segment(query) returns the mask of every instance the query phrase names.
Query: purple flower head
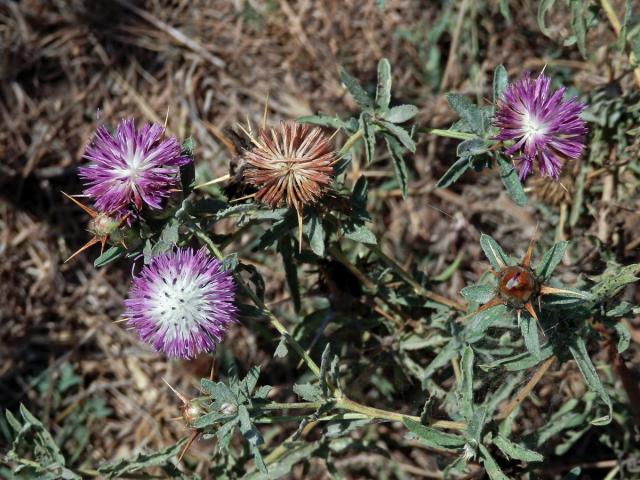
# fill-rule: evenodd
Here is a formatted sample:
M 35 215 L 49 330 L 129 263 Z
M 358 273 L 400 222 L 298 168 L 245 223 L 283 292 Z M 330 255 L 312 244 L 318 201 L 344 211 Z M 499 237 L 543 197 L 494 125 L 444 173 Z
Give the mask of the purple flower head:
M 235 322 L 237 309 L 234 304 L 235 284 L 230 271 L 224 270 L 220 261 L 209 256 L 205 250 L 179 249 L 173 252 L 166 253 L 153 258 L 151 262 L 143 268 L 139 276 L 134 277 L 129 293 L 129 297 L 125 301 L 126 310 L 124 314 L 128 320 L 128 324 L 136 329 L 142 341 L 171 357 L 194 358 L 198 353 L 214 351 L 216 345 L 221 342 L 229 325 Z
M 584 121 L 579 116 L 586 106 L 574 98 L 565 100 L 563 96 L 565 89 L 561 88 L 552 93 L 550 89 L 550 79 L 541 73 L 535 80 L 527 73 L 522 79 L 509 85 L 505 90 L 498 104 L 494 124 L 500 131 L 496 139 L 504 141 L 511 140 L 515 142 L 504 151 L 507 155 L 516 157 L 519 162 L 519 175 L 522 180 L 531 172 L 534 162 L 537 162 L 541 176 L 547 175 L 558 180 L 564 159 L 577 159 L 583 151 L 587 129 Z
M 111 135 L 103 125 L 98 127 L 94 138 L 87 148 L 84 157 L 90 161 L 89 165 L 79 169 L 79 174 L 85 184 L 84 193 L 92 197 L 98 210 L 108 212 L 124 211 L 133 203 L 138 211 L 145 205 L 154 209 L 160 209 L 162 199 L 169 196 L 172 189 L 176 186 L 179 167 L 191 161 L 190 157 L 181 156 L 181 146 L 177 139 L 172 137 L 164 137 L 164 128 L 157 124 L 145 124 L 141 129 L 136 130 L 133 119 L 124 119 L 118 124 L 115 134 Z

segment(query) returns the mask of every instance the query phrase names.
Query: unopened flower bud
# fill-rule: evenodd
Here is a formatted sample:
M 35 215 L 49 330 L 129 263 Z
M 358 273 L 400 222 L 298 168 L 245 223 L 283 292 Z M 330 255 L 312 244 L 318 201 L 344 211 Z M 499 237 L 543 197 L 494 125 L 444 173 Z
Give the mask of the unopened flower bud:
M 229 403 L 223 403 L 220 408 L 220 412 L 226 415 L 232 415 L 236 413 L 237 411 L 237 406 L 233 404 Z
M 88 229 L 92 233 L 97 237 L 100 238 L 108 237 L 111 233 L 117 230 L 120 224 L 119 220 L 104 213 L 98 213 L 89 223 Z
M 182 410 L 182 416 L 187 425 L 191 425 L 195 420 L 204 414 L 204 410 L 198 402 L 192 400 L 187 402 L 184 406 Z

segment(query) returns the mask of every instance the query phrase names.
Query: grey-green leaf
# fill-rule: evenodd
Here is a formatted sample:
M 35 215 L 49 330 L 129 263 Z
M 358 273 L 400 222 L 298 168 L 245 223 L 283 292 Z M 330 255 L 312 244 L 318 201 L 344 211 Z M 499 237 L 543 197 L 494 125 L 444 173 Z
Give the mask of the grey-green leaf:
M 495 287 L 488 285 L 472 285 L 462 289 L 460 292 L 463 297 L 468 301 L 477 303 L 482 304 L 487 303 L 495 294 Z
M 415 105 L 405 104 L 392 107 L 383 115 L 383 119 L 392 123 L 402 123 L 407 121 L 413 118 L 418 114 L 419 110 Z
M 534 357 L 540 359 L 541 353 L 537 322 L 528 312 L 522 314 L 520 321 L 521 332 L 527 349 Z
M 378 63 L 376 97 L 376 106 L 379 112 L 382 113 L 386 112 L 389 106 L 391 95 L 391 86 L 392 82 L 391 73 L 391 68 L 388 59 L 382 57 Z
M 551 33 L 547 28 L 545 20 L 545 15 L 548 10 L 555 4 L 555 0 L 540 0 L 538 5 L 537 18 L 537 22 L 539 27 L 541 31 L 545 36 L 550 37 Z
M 106 251 L 96 259 L 94 261 L 94 267 L 97 268 L 104 266 L 111 263 L 119 258 L 124 254 L 125 250 L 123 247 L 117 246 L 112 246 Z
M 498 156 L 497 161 L 500 172 L 501 179 L 509 194 L 512 199 L 517 205 L 522 207 L 527 204 L 527 198 L 519 178 L 518 179 L 518 174 L 513 165 L 502 158 L 503 157 Z
M 502 435 L 498 435 L 493 438 L 493 442 L 506 457 L 527 462 L 540 462 L 544 460 L 544 456 L 538 453 L 513 442 Z
M 584 340 L 581 336 L 576 336 L 571 344 L 569 344 L 569 349 L 590 390 L 594 391 L 608 408 L 608 415 L 603 417 L 592 420 L 591 423 L 595 425 L 605 425 L 611 422 L 612 414 L 612 402 L 607 392 L 601 382 L 597 372 L 588 354 Z
M 438 181 L 436 185 L 439 188 L 446 188 L 454 183 L 470 168 L 471 164 L 469 157 L 464 157 L 458 159 L 445 173 Z
M 494 105 L 498 102 L 507 86 L 508 82 L 508 75 L 506 70 L 504 66 L 501 64 L 496 67 L 494 71 L 493 86 L 493 99 Z
M 408 150 L 412 153 L 415 153 L 416 147 L 415 143 L 408 132 L 402 127 L 394 124 L 387 121 L 382 120 L 378 120 L 377 123 L 382 126 L 390 133 Z
M 311 402 L 318 402 L 323 399 L 322 390 L 318 385 L 308 384 L 295 384 L 293 387 L 294 392 L 300 397 L 306 401 Z
M 466 123 L 473 132 L 479 135 L 483 135 L 484 133 L 485 127 L 480 109 L 466 97 L 462 95 L 453 93 L 448 93 L 446 96 L 447 101 L 451 107 Z
M 402 421 L 410 432 L 417 436 L 420 441 L 426 445 L 437 448 L 453 449 L 462 448 L 467 441 L 462 436 L 446 433 L 421 424 L 411 419 L 406 418 Z
M 491 480 L 511 480 L 503 472 L 498 465 L 484 445 L 480 444 L 479 446 L 482 458 L 486 471 L 488 475 Z
M 548 281 L 556 267 L 562 259 L 568 245 L 568 241 L 560 241 L 547 250 L 538 264 L 536 268 L 536 273 L 544 282 Z
M 480 238 L 480 245 L 492 266 L 495 270 L 499 270 L 508 265 L 509 259 L 497 242 L 490 236 L 483 233 Z
M 358 81 L 346 72 L 346 70 L 342 69 L 340 75 L 340 79 L 342 83 L 349 92 L 361 109 L 366 110 L 371 110 L 373 106 L 372 100 L 366 91 L 361 86 Z
M 387 144 L 388 151 L 393 161 L 395 176 L 400 187 L 403 198 L 407 199 L 408 189 L 408 171 L 401 147 L 395 138 L 385 134 L 385 140 Z

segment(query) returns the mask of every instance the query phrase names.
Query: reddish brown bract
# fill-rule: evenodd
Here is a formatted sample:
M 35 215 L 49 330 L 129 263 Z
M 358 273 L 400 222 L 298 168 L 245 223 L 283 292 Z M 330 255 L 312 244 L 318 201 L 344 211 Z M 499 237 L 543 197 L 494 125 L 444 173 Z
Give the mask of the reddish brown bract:
M 330 145 L 330 138 L 326 136 L 320 128 L 289 122 L 282 122 L 278 128 L 262 129 L 256 139 L 252 138 L 253 148 L 244 153 L 247 166 L 245 177 L 248 183 L 257 187 L 256 200 L 273 208 L 285 205 L 295 208 L 300 217 L 303 207 L 316 202 L 332 181 L 334 172 L 333 167 L 337 159 L 334 151 Z
M 539 284 L 533 272 L 529 268 L 521 266 L 509 266 L 504 268 L 499 272 L 498 281 L 498 293 L 505 302 L 516 307 L 521 307 L 539 293 Z

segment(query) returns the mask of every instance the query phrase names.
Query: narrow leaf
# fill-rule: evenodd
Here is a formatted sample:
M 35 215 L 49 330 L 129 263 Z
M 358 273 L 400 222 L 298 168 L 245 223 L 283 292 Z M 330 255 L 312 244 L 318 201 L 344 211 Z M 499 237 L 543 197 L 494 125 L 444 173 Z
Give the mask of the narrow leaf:
M 569 345 L 569 349 L 575 360 L 590 390 L 596 393 L 608 408 L 608 415 L 591 421 L 595 425 L 605 425 L 611 422 L 612 414 L 612 403 L 609 396 L 601 382 L 596 370 L 588 354 L 584 340 L 581 336 L 576 336 L 573 343 Z
M 497 156 L 497 161 L 500 172 L 501 179 L 509 194 L 512 199 L 517 205 L 522 207 L 527 204 L 527 198 L 517 173 L 513 165 L 502 158 L 503 157 Z
M 466 442 L 463 436 L 446 433 L 421 424 L 411 419 L 406 418 L 402 421 L 410 432 L 417 436 L 420 441 L 426 445 L 437 448 L 453 449 L 462 448 Z
M 453 93 L 448 93 L 446 96 L 447 101 L 451 107 L 466 123 L 473 132 L 479 135 L 484 135 L 484 123 L 480 109 L 466 97 L 462 95 Z
M 445 173 L 438 181 L 436 185 L 439 188 L 444 188 L 448 187 L 457 181 L 471 165 L 470 158 L 468 157 L 464 157 L 457 160 Z
M 493 442 L 505 456 L 512 459 L 530 462 L 540 462 L 544 460 L 544 456 L 538 453 L 513 442 L 502 435 L 498 435 L 493 438 Z
M 341 82 L 351 95 L 362 110 L 371 110 L 373 106 L 372 100 L 366 91 L 361 86 L 358 81 L 346 72 L 346 70 L 342 69 L 340 75 Z
M 408 173 L 406 163 L 403 155 L 402 148 L 395 138 L 385 134 L 385 140 L 387 144 L 388 151 L 393 161 L 395 176 L 401 190 L 403 198 L 407 199 L 408 187 Z
M 544 282 L 548 281 L 556 267 L 562 259 L 568 245 L 568 241 L 560 241 L 547 250 L 540 261 L 536 269 L 536 273 L 542 280 Z
M 494 105 L 498 102 L 507 86 L 508 82 L 508 75 L 506 70 L 504 66 L 501 64 L 496 67 L 494 71 L 493 86 L 493 101 Z
M 382 113 L 386 112 L 389 106 L 391 95 L 391 86 L 392 82 L 391 73 L 391 68 L 388 59 L 382 57 L 378 63 L 376 97 L 376 106 L 379 112 Z
M 508 265 L 509 259 L 496 241 L 490 236 L 483 233 L 480 238 L 480 245 L 492 266 L 495 270 L 499 270 Z
M 395 106 L 391 108 L 383 115 L 383 119 L 389 122 L 394 123 L 402 123 L 407 121 L 413 118 L 418 114 L 419 110 L 416 106 L 408 104 L 403 105 Z

